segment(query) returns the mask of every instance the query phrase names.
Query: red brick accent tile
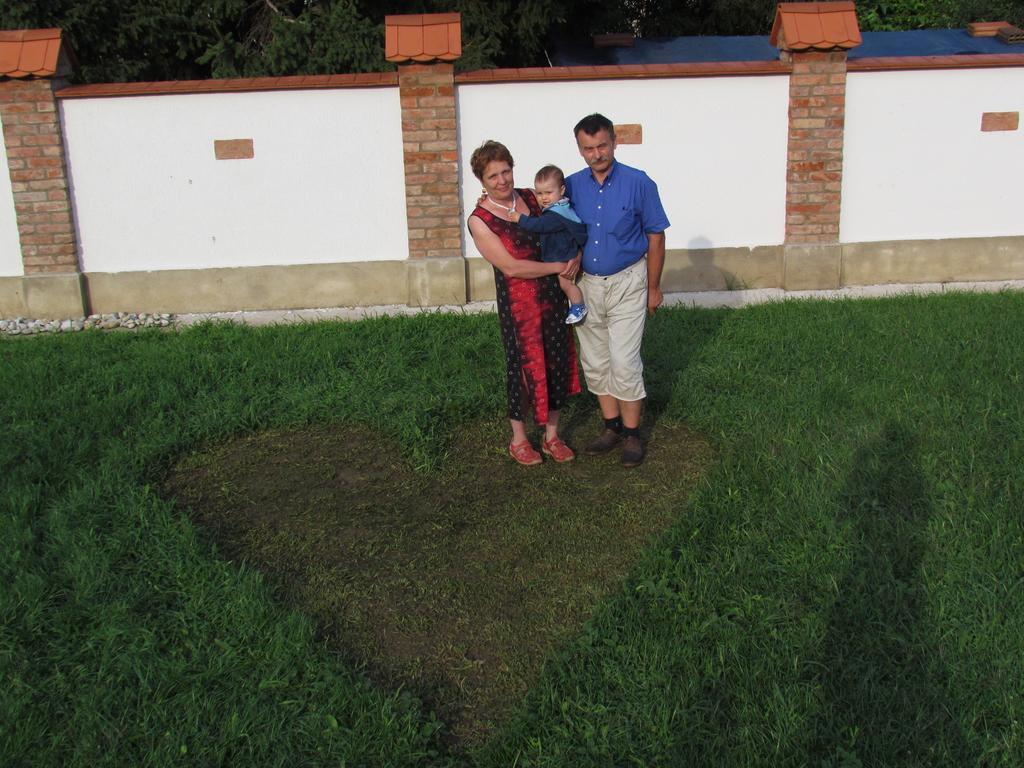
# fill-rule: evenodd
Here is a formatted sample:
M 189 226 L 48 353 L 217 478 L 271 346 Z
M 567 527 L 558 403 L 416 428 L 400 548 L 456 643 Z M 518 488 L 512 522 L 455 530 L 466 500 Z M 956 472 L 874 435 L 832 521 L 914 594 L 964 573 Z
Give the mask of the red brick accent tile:
M 253 139 L 232 139 L 230 140 L 214 140 L 214 152 L 216 160 L 251 159 L 254 157 Z
M 55 106 L 54 82 L 46 79 L 0 81 L 0 113 L 4 126 L 3 134 L 8 156 L 7 171 L 10 175 L 25 274 L 40 272 L 78 272 L 77 250 L 65 169 L 65 163 L 58 116 Z
M 1016 131 L 1019 127 L 1019 112 L 987 112 L 982 115 L 981 129 L 983 132 L 1000 131 Z
M 845 120 L 846 53 L 839 52 L 803 53 L 792 53 L 792 73 L 790 84 L 789 134 L 787 155 L 786 244 L 830 244 L 838 242 L 842 172 L 843 129 Z
M 615 126 L 616 144 L 642 144 L 642 124 L 623 124 Z

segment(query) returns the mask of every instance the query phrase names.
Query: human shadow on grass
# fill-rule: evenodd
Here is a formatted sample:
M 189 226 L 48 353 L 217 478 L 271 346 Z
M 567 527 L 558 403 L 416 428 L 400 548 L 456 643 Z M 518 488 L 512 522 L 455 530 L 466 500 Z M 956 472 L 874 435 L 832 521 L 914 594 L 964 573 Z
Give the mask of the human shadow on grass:
M 970 754 L 956 715 L 941 652 L 924 625 L 924 595 L 921 573 L 926 544 L 925 532 L 932 512 L 920 466 L 918 438 L 903 424 L 888 422 L 879 438 L 860 449 L 841 499 L 841 523 L 848 525 L 853 547 L 847 571 L 841 581 L 822 650 L 824 704 L 817 726 L 815 750 L 822 766 L 975 766 L 977 756 Z
M 658 448 L 641 467 L 626 471 L 613 456 L 583 458 L 568 464 L 519 467 L 505 453 L 507 421 L 497 419 L 461 427 L 438 474 L 414 473 L 395 442 L 353 425 L 264 432 L 223 445 L 181 461 L 167 480 L 164 491 L 180 499 L 228 558 L 247 561 L 263 571 L 284 601 L 316 619 L 325 639 L 382 685 L 410 690 L 447 724 L 448 745 L 456 752 L 476 747 L 501 725 L 538 677 L 543 661 L 578 632 L 597 605 L 617 589 L 647 544 L 670 525 L 711 460 L 711 449 L 704 437 L 682 426 L 658 426 Z

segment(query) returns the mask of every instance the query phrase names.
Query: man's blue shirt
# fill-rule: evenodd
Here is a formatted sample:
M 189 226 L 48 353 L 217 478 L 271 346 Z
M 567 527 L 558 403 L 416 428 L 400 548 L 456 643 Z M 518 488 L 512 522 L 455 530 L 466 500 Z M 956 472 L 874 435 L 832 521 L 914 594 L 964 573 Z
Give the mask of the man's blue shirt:
M 568 196 L 579 217 L 587 225 L 588 237 L 581 266 L 586 273 L 602 276 L 614 274 L 638 261 L 648 250 L 647 234 L 663 232 L 670 224 L 659 197 L 657 186 L 644 172 L 615 161 L 603 184 L 598 184 L 589 167 L 575 173 L 565 179 Z

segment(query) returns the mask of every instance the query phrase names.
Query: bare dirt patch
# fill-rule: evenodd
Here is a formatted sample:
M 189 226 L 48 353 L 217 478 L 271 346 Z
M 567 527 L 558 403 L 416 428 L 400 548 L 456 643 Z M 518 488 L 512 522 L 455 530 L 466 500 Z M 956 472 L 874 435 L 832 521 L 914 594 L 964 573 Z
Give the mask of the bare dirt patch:
M 401 685 L 423 698 L 444 719 L 456 748 L 478 745 L 503 721 L 536 678 L 546 657 L 580 628 L 597 604 L 617 587 L 645 546 L 677 517 L 712 455 L 706 438 L 684 427 L 657 425 L 650 436 L 648 460 L 638 469 L 623 470 L 616 455 L 527 468 L 514 464 L 505 454 L 507 423 L 496 422 L 467 428 L 456 438 L 438 475 L 413 472 L 396 444 L 360 428 L 341 426 L 260 433 L 185 459 L 171 473 L 164 490 L 181 500 L 229 558 L 247 561 L 264 571 L 286 601 L 315 618 L 330 642 L 365 667 L 383 685 Z M 580 426 L 580 444 L 598 431 L 597 419 Z

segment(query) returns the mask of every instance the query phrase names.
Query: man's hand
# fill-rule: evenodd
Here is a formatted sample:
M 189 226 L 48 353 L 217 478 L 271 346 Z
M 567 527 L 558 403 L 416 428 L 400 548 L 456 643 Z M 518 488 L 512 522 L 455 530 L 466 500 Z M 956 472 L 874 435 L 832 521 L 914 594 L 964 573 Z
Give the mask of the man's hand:
M 660 287 L 650 286 L 648 290 L 648 315 L 653 315 L 655 311 L 663 302 L 663 295 Z
M 664 232 L 648 233 L 647 271 L 648 275 L 648 315 L 653 315 L 656 310 L 663 303 L 663 297 L 660 286 L 665 257 L 665 237 Z

